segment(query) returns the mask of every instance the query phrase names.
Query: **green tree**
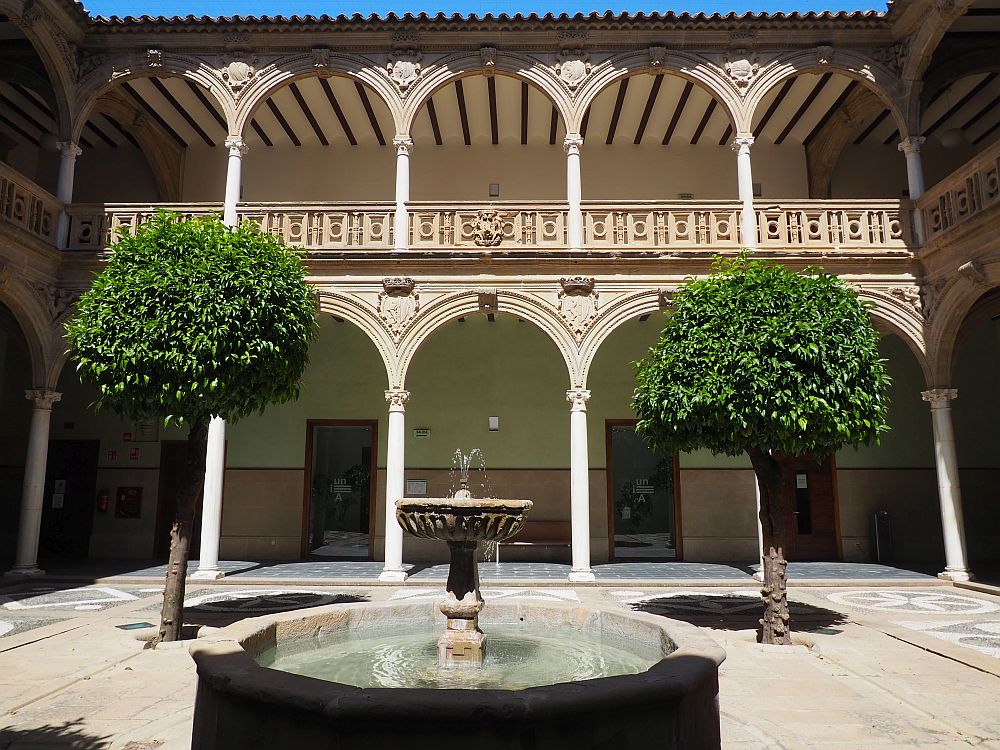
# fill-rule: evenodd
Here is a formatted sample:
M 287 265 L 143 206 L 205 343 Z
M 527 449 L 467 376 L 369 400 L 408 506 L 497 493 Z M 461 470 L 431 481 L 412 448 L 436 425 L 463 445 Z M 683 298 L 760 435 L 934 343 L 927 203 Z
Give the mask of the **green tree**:
M 297 255 L 276 239 L 248 223 L 231 229 L 215 217 L 184 220 L 176 214 L 160 211 L 132 235 L 125 234 L 112 246 L 109 261 L 77 304 L 77 312 L 65 328 L 81 381 L 98 387 L 97 406 L 110 408 L 128 419 L 161 418 L 165 424 L 187 425 L 187 461 L 171 532 L 170 552 L 158 640 L 178 640 L 182 625 L 185 580 L 196 504 L 204 482 L 208 425 L 214 415 L 233 422 L 268 405 L 296 399 L 308 356 L 308 348 L 317 331 L 314 295 L 304 280 L 304 269 Z
M 689 280 L 677 291 L 658 344 L 637 364 L 633 406 L 639 418 L 636 430 L 649 444 L 666 453 L 706 448 L 717 454 L 750 456 L 760 491 L 764 565 L 764 613 L 758 638 L 765 643 L 790 643 L 784 550 L 786 507 L 781 491 L 782 473 L 777 457 L 783 454 L 825 458 L 842 447 L 876 443 L 886 429 L 888 376 L 879 355 L 878 338 L 864 303 L 840 279 L 810 267 L 797 274 L 778 264 L 753 259 L 745 252 L 734 259 L 717 259 L 709 277 Z

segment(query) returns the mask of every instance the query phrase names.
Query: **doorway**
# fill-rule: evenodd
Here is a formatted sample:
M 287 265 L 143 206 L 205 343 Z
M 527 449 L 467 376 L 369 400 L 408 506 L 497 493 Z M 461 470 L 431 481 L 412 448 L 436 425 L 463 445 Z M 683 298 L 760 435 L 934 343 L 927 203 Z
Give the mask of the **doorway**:
M 306 483 L 304 494 L 302 555 L 308 557 L 372 560 L 374 551 L 374 506 L 376 493 L 375 474 L 377 443 L 377 420 L 307 420 Z
M 154 541 L 154 557 L 168 559 L 170 546 L 170 531 L 177 513 L 177 499 L 184 477 L 187 455 L 187 440 L 166 440 L 161 443 L 159 478 L 157 498 L 157 510 Z M 195 517 L 190 540 L 189 558 L 195 560 L 200 552 L 201 526 L 201 517 L 203 492 L 200 492 L 196 504 Z
M 94 440 L 54 440 L 49 443 L 38 555 L 45 558 L 62 557 L 87 557 L 93 525 L 100 441 Z
M 784 541 L 784 557 L 790 561 L 827 561 L 841 559 L 838 500 L 837 500 L 835 464 L 832 456 L 821 463 L 810 457 L 796 457 L 786 456 L 779 459 L 782 470 L 782 491 L 784 503 L 786 537 Z
M 609 556 L 611 560 L 666 560 L 681 559 L 681 548 L 679 534 L 679 489 L 677 456 L 652 451 L 635 431 L 636 420 L 607 420 L 606 427 L 609 540 Z

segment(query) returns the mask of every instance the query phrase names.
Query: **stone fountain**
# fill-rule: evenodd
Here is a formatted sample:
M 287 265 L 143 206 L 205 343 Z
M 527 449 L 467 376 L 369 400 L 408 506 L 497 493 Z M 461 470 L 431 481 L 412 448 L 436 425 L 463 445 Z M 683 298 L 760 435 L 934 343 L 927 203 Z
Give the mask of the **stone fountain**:
M 481 664 L 485 650 L 486 636 L 479 628 L 478 619 L 484 603 L 480 593 L 476 550 L 481 542 L 499 542 L 516 534 L 523 526 L 533 502 L 526 500 L 472 499 L 468 489 L 468 481 L 466 473 L 462 480 L 462 488 L 451 498 L 404 498 L 396 502 L 396 519 L 403 529 L 416 537 L 445 541 L 450 549 L 450 565 L 446 588 L 446 597 L 438 606 L 447 619 L 446 629 L 438 641 L 439 663 L 443 665 Z

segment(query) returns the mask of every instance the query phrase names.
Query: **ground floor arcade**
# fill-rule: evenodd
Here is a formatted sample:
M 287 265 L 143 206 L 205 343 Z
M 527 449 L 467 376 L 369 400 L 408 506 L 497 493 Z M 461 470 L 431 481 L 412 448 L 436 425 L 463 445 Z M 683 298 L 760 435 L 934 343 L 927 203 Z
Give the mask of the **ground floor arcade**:
M 632 366 L 657 338 L 659 313 L 638 316 L 621 324 L 603 340 L 589 368 L 586 393 L 567 389 L 566 368 L 557 346 L 535 323 L 514 313 L 462 314 L 443 323 L 413 353 L 403 389 L 386 390 L 386 369 L 376 346 L 362 329 L 334 314 L 323 314 L 300 399 L 226 427 L 221 523 L 216 527 L 207 508 L 205 537 L 223 559 L 364 559 L 415 562 L 441 559 L 444 551 L 431 543 L 394 536 L 385 512 L 394 480 L 406 495 L 442 496 L 458 488 L 456 451 L 474 455 L 469 478 L 474 494 L 533 499 L 533 543 L 500 549 L 502 559 L 573 561 L 574 571 L 608 560 L 754 561 L 758 550 L 753 477 L 748 460 L 697 453 L 660 457 L 647 450 L 631 428 Z M 26 350 L 11 316 L 6 317 L 1 395 L 6 425 L 2 446 L 2 552 L 13 557 L 25 472 L 40 413 L 50 406 L 47 456 L 39 534 L 41 557 L 73 556 L 154 558 L 164 554 L 171 496 L 183 457 L 183 432 L 150 423 L 130 424 L 90 408 L 93 396 L 66 366 L 54 393 L 36 394 L 34 404 L 22 398 L 31 385 Z M 880 553 L 886 561 L 945 564 L 935 442 L 924 374 L 903 340 L 888 334 L 881 344 L 893 379 L 891 430 L 878 447 L 842 451 L 826 465 L 788 465 L 794 512 L 790 558 L 866 561 Z M 1000 453 L 993 427 L 1000 413 L 992 387 L 1000 364 L 1000 336 L 991 317 L 963 328 L 953 384 L 961 398 L 951 401 L 968 558 L 972 563 L 994 561 L 1000 552 L 1000 519 L 995 490 L 1000 474 Z M 880 510 L 887 524 L 876 551 L 875 514 Z

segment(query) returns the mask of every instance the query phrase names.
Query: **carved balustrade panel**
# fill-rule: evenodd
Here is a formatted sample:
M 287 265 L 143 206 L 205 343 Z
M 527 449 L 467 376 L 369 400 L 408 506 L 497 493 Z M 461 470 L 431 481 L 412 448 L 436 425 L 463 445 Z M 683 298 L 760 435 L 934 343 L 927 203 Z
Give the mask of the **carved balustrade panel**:
M 588 247 L 657 248 L 673 247 L 717 249 L 736 247 L 739 243 L 739 204 L 735 202 L 693 203 L 687 204 L 584 204 L 585 243 Z
M 758 238 L 759 247 L 817 249 L 869 249 L 905 247 L 909 244 L 908 223 L 901 218 L 900 201 L 873 200 L 869 201 L 784 201 L 779 204 L 757 208 Z
M 59 215 L 63 207 L 61 202 L 49 193 L 5 164 L 0 163 L 0 218 L 50 243 L 55 243 Z
M 410 204 L 410 248 L 458 248 L 467 249 L 501 247 L 507 249 L 530 248 L 561 248 L 566 246 L 566 208 L 555 204 L 431 204 L 415 202 Z
M 1000 202 L 1000 141 L 971 160 L 927 191 L 917 202 L 923 218 L 925 241 L 929 241 Z

